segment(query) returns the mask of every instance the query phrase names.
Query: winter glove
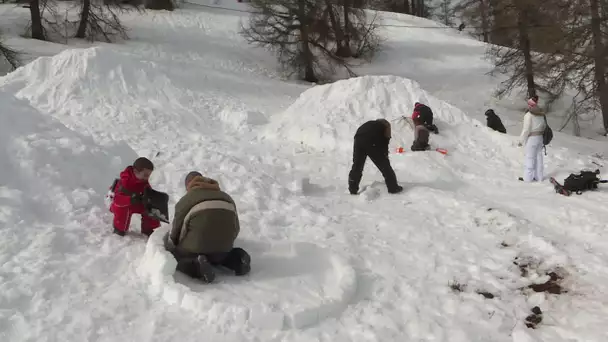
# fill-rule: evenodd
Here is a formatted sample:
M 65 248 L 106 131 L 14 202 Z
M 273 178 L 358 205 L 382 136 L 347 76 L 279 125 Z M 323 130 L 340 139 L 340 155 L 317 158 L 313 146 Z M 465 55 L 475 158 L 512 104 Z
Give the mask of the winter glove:
M 438 129 L 436 125 L 432 124 L 426 124 L 425 126 L 427 129 L 435 134 L 438 134 Z
M 143 202 L 143 194 L 141 194 L 133 193 L 130 197 L 130 203 L 133 205 L 142 204 Z

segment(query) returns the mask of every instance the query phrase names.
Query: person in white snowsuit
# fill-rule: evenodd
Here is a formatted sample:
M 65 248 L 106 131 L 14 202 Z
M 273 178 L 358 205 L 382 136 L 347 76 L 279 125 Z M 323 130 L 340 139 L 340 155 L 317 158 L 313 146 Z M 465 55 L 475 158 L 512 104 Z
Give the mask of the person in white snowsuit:
M 543 156 L 542 152 L 543 146 L 543 135 L 546 125 L 544 112 L 538 106 L 534 98 L 528 99 L 528 110 L 524 116 L 522 131 L 520 137 L 519 146 L 525 146 L 525 161 L 523 181 L 528 182 L 536 181 L 540 182 L 543 181 L 544 173 Z

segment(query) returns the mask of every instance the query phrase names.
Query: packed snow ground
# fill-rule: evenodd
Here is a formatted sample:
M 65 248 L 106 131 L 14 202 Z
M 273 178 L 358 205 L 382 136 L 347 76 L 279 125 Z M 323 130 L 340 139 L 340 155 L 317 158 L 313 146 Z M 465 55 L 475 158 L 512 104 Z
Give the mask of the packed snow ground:
M 144 16 L 133 22 L 133 42 L 66 51 L 37 60 L 0 79 L 2 170 L 0 225 L 5 237 L 0 244 L 0 330 L 7 341 L 411 341 L 606 341 L 608 318 L 608 243 L 604 227 L 608 216 L 608 196 L 604 190 L 568 198 L 555 194 L 549 184 L 524 184 L 516 180 L 521 173 L 522 152 L 512 137 L 489 131 L 471 110 L 484 107 L 483 100 L 471 96 L 463 106 L 448 98 L 458 95 L 399 76 L 363 77 L 315 87 L 281 81 L 267 52 L 243 47 L 234 28 L 239 19 L 234 14 L 179 11 Z M 163 225 L 147 242 L 138 235 L 137 219 L 129 236 L 121 238 L 110 233 L 110 216 L 103 207 L 103 197 L 114 176 L 138 155 L 152 158 L 157 167 L 150 181 L 156 189 L 170 193 L 172 206 L 183 194 L 183 176 L 194 168 L 215 179 L 236 199 L 243 228 L 237 243 L 252 252 L 253 272 L 243 279 L 222 274 L 217 284 L 202 285 L 173 272 L 174 263 L 161 246 L 160 237 L 170 227 Z M 353 131 L 365 120 L 385 117 L 394 123 L 392 147 L 409 147 L 414 134 L 400 116 L 410 113 L 413 102 L 422 98 L 434 108 L 440 133 L 431 137 L 433 145 L 450 150 L 447 156 L 434 152 L 393 154 L 390 159 L 406 192 L 388 196 L 379 172 L 368 162 L 362 183 L 364 192 L 357 198 L 346 193 Z M 602 144 L 557 133 L 547 155 L 547 174 L 561 177 L 585 167 L 599 167 L 606 161 L 589 151 L 602 152 Z M 520 290 L 530 284 L 547 282 L 546 271 L 558 272 L 568 293 L 557 295 Z M 536 305 L 545 313 L 537 330 L 525 328 L 524 319 Z M 532 260 L 529 273 L 524 276 L 513 262 L 516 257 Z M 465 79 L 460 81 L 479 94 L 487 90 Z M 462 292 L 453 291 L 448 284 L 455 281 L 467 285 Z M 492 300 L 479 295 L 481 291 L 494 294 Z

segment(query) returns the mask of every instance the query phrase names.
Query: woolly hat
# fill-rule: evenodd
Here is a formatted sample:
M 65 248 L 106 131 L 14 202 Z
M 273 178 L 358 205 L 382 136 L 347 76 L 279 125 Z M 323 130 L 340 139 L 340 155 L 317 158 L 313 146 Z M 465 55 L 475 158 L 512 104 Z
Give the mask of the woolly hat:
M 197 176 L 201 176 L 202 178 L 202 174 L 200 172 L 196 171 L 190 171 L 185 178 L 184 183 L 185 187 L 187 187 L 189 182 L 195 177 Z

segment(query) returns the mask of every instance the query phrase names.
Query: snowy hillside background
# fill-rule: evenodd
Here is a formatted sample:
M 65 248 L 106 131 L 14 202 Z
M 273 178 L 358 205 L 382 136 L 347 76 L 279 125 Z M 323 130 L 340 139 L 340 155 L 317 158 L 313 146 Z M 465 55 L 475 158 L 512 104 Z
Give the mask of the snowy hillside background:
M 132 40 L 122 44 L 94 44 L 74 41 L 68 46 L 20 39 L 17 22 L 28 15 L 27 9 L 0 5 L 0 26 L 8 35 L 6 43 L 29 54 L 30 63 L 0 79 L 0 173 L 0 231 L 0 335 L 3 341 L 320 341 L 606 341 L 608 318 L 608 244 L 605 223 L 608 219 L 608 195 L 605 190 L 567 198 L 556 194 L 549 184 L 521 184 L 522 149 L 515 146 L 523 109 L 521 96 L 497 105 L 490 95 L 498 81 L 484 74 L 490 67 L 483 58 L 483 44 L 428 20 L 384 12 L 383 24 L 426 27 L 436 25 L 437 29 L 385 26 L 386 43 L 374 62 L 357 70 L 364 76 L 319 86 L 283 80 L 269 52 L 247 46 L 238 34 L 238 23 L 248 13 L 192 6 L 170 13 L 126 14 Z M 174 272 L 175 263 L 160 243 L 169 226 L 164 224 L 148 241 L 138 235 L 137 218 L 125 239 L 112 235 L 103 197 L 114 176 L 139 155 L 151 158 L 157 164 L 150 183 L 171 196 L 170 209 L 183 194 L 183 176 L 194 168 L 215 179 L 237 200 L 242 230 L 237 243 L 252 253 L 252 273 L 244 279 L 221 275 L 217 284 L 201 285 Z M 441 135 L 432 136 L 432 144 L 449 150 L 448 156 L 433 152 L 393 154 L 390 159 L 406 192 L 388 196 L 380 174 L 368 161 L 362 184 L 367 189 L 357 198 L 346 193 L 353 132 L 363 121 L 384 116 L 393 122 L 391 149 L 410 146 L 414 132 L 400 117 L 409 115 L 415 101 L 421 100 L 432 106 Z M 559 179 L 582 168 L 603 169 L 606 143 L 557 133 L 546 158 L 546 173 Z M 483 113 L 490 106 L 502 117 L 510 135 L 501 135 L 486 128 Z M 533 329 L 526 326 L 536 306 L 542 311 L 542 322 Z

